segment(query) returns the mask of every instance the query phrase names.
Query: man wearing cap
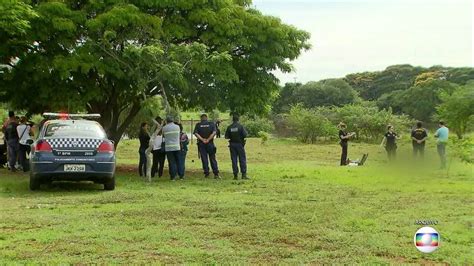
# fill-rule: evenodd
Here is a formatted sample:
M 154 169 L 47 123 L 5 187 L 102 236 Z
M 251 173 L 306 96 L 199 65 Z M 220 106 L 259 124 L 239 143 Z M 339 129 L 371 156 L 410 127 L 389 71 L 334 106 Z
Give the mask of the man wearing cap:
M 176 175 L 178 174 L 180 179 L 184 179 L 184 172 L 177 166 L 181 164 L 180 159 L 181 161 L 180 150 L 181 150 L 180 143 L 180 127 L 173 122 L 173 117 L 169 116 L 166 119 L 167 124 L 163 128 L 163 136 L 165 140 L 165 150 L 169 166 L 169 170 L 170 178 L 172 181 L 176 180 Z
M 209 177 L 209 160 L 211 165 L 211 166 L 215 179 L 220 179 L 217 161 L 216 158 L 216 148 L 213 142 L 214 137 L 216 134 L 216 128 L 214 123 L 208 121 L 208 117 L 207 114 L 201 114 L 201 122 L 197 123 L 193 133 L 197 137 L 198 141 L 198 149 L 201 159 L 205 177 Z
M 247 137 L 247 133 L 245 129 L 239 122 L 239 117 L 236 113 L 233 116 L 233 124 L 229 125 L 225 133 L 225 138 L 229 140 L 229 145 L 230 153 L 231 157 L 234 180 L 237 180 L 238 178 L 239 169 L 237 164 L 237 160 L 239 161 L 241 174 L 242 174 L 242 179 L 249 179 L 247 175 L 247 169 L 245 147 L 244 149 L 245 143 L 245 138 Z

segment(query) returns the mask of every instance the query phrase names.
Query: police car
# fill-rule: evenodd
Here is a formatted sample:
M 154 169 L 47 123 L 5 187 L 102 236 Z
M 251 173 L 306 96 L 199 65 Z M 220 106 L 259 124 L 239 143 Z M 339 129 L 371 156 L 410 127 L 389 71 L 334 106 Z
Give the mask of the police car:
M 82 115 L 76 114 L 68 114 L 46 113 L 42 115 L 48 120 L 42 125 L 37 139 L 32 145 L 32 149 L 30 159 L 30 182 L 29 186 L 31 190 L 35 190 L 39 189 L 42 183 L 50 183 L 54 181 L 92 181 L 96 183 L 102 183 L 105 190 L 114 190 L 115 186 L 115 172 L 116 160 L 114 143 L 108 139 L 104 130 L 99 123 L 88 119 L 96 119 L 101 116 L 97 114 Z

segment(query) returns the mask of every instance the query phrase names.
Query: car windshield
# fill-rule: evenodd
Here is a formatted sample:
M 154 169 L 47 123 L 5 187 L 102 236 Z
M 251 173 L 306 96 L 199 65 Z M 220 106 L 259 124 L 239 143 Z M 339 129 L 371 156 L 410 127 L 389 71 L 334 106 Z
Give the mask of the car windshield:
M 48 138 L 52 137 L 57 138 L 105 138 L 106 135 L 103 129 L 97 122 L 87 121 L 66 121 L 62 122 L 51 122 L 47 127 L 44 136 Z

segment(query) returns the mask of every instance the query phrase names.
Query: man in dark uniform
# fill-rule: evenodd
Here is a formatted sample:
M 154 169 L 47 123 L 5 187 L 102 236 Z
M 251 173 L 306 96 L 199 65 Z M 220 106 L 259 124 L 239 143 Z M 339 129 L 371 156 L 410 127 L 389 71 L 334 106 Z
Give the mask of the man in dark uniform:
M 193 134 L 197 137 L 198 141 L 198 149 L 201 159 L 205 177 L 209 177 L 209 160 L 215 179 L 220 179 L 217 160 L 216 159 L 216 147 L 213 142 L 214 137 L 216 134 L 216 128 L 214 123 L 208 121 L 207 114 L 201 114 L 201 122 L 196 124 Z
M 412 137 L 413 153 L 414 157 L 415 157 L 419 154 L 422 159 L 424 156 L 425 143 L 427 138 L 428 137 L 427 132 L 422 126 L 422 122 L 417 122 L 416 127 L 416 128 L 412 130 L 411 137 Z
M 355 136 L 355 133 L 354 132 L 350 133 L 347 132 L 347 128 L 346 124 L 341 122 L 340 124 L 339 122 L 339 127 L 340 129 L 338 135 L 339 135 L 340 143 L 342 149 L 341 156 L 340 165 L 343 166 L 347 165 L 348 144 L 349 139 L 350 139 Z
M 247 169 L 245 147 L 244 149 L 245 143 L 245 138 L 247 137 L 247 133 L 243 126 L 239 122 L 239 117 L 236 113 L 233 116 L 233 124 L 229 125 L 225 133 L 225 138 L 229 140 L 229 145 L 230 153 L 231 157 L 234 180 L 237 180 L 238 176 L 239 170 L 237 163 L 237 159 L 239 161 L 241 174 L 242 174 L 242 179 L 250 179 L 247 175 Z

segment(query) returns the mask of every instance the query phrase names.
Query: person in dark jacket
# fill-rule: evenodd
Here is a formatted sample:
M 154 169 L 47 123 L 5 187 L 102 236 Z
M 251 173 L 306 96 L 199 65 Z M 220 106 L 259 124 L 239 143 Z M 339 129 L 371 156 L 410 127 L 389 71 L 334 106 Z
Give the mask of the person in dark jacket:
M 9 165 L 9 169 L 14 172 L 16 171 L 16 164 L 19 151 L 19 138 L 17 130 L 18 123 L 13 111 L 9 111 L 9 117 L 7 121 L 3 126 L 4 135 L 7 145 L 8 159 Z
M 185 173 L 185 162 L 187 154 L 188 149 L 189 139 L 186 133 L 183 131 L 183 127 L 181 123 L 178 123 L 178 125 L 180 129 L 180 152 L 179 157 L 180 155 L 180 161 L 178 167 L 179 172 L 184 173 Z
M 398 134 L 394 132 L 394 128 L 392 125 L 388 125 L 387 128 L 388 131 L 385 134 L 381 144 L 382 147 L 385 147 L 389 161 L 393 161 L 396 157 L 396 153 L 397 147 L 396 140 L 400 139 L 400 135 L 399 137 Z
M 415 157 L 419 154 L 420 158 L 424 157 L 425 144 L 428 137 L 427 131 L 423 128 L 423 124 L 419 121 L 416 125 L 416 128 L 412 130 L 411 134 L 413 150 L 413 156 Z
M 194 130 L 194 134 L 198 140 L 197 144 L 200 158 L 201 158 L 202 165 L 205 177 L 209 177 L 209 161 L 211 166 L 215 179 L 221 179 L 219 173 L 218 164 L 216 158 L 216 153 L 217 149 L 213 141 L 216 134 L 216 129 L 214 123 L 208 121 L 208 117 L 207 114 L 201 114 L 201 122 L 197 123 Z
M 339 125 L 340 131 L 339 129 L 339 134 L 340 144 L 342 148 L 341 158 L 340 165 L 343 166 L 347 165 L 348 143 L 349 139 L 350 139 L 355 136 L 355 133 L 354 132 L 350 133 L 347 133 L 347 125 L 341 122 Z
M 237 162 L 238 160 L 240 167 L 240 171 L 242 175 L 242 179 L 250 179 L 247 175 L 247 167 L 245 147 L 246 141 L 245 139 L 248 135 L 245 129 L 239 122 L 239 117 L 236 113 L 233 116 L 233 123 L 227 127 L 225 134 L 225 138 L 229 140 L 229 147 L 233 170 L 234 180 L 238 179 L 239 168 Z
M 149 146 L 150 137 L 148 124 L 144 121 L 141 125 L 139 135 L 140 146 L 139 147 L 139 173 L 140 177 L 144 176 L 146 175 L 147 167 L 147 160 L 146 151 Z

